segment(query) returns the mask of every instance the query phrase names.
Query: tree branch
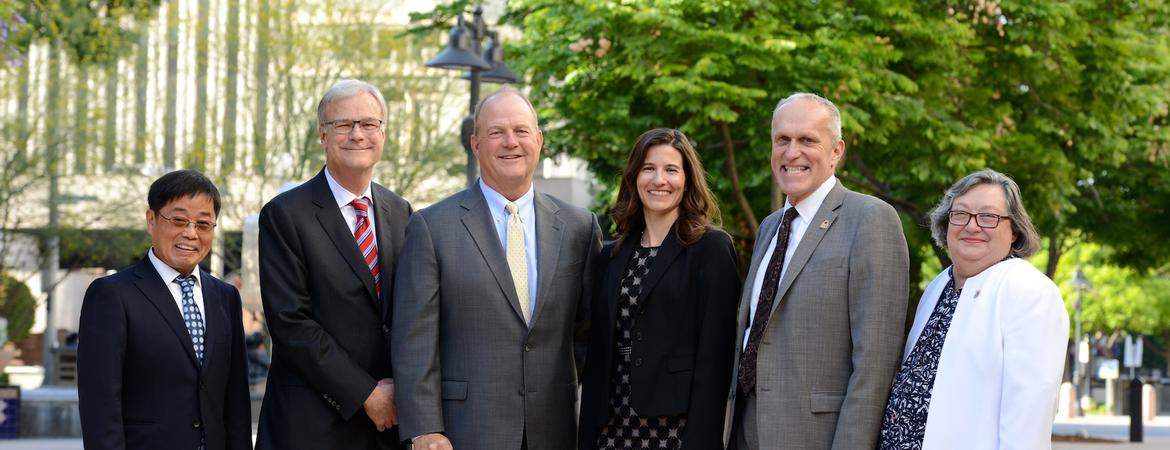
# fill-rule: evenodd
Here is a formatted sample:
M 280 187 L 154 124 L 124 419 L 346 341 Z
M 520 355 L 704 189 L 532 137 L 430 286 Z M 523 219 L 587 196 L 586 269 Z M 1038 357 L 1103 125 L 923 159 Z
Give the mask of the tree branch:
M 727 171 L 731 181 L 733 194 L 738 205 L 744 213 L 746 220 L 750 227 L 749 235 L 754 236 L 759 226 L 759 223 L 746 197 L 743 193 L 738 174 L 735 157 L 735 142 L 732 138 L 728 124 L 722 121 L 717 121 L 716 125 L 722 136 L 724 148 L 727 159 Z

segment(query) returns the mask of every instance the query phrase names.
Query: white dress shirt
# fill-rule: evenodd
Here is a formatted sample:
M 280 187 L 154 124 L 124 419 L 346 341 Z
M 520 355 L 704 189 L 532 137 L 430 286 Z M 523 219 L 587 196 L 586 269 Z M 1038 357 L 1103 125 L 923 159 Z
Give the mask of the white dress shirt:
M 793 207 L 786 198 L 782 212 L 792 207 L 796 208 L 797 214 L 792 223 L 788 243 L 785 254 L 781 275 L 777 281 L 778 286 L 788 269 L 788 265 L 811 220 L 820 208 L 824 200 L 837 182 L 836 176 L 831 176 L 811 194 Z M 765 278 L 764 274 L 775 250 L 776 240 L 779 236 L 778 229 L 770 240 L 753 282 L 750 300 L 749 322 L 747 326 L 749 331 L 754 320 L 760 293 Z M 750 333 L 745 331 L 742 346 L 746 349 Z M 773 306 L 777 304 L 778 299 L 774 299 Z
M 368 205 L 369 209 L 368 214 L 369 224 L 374 240 L 374 244 L 377 245 L 377 236 L 374 215 L 374 207 L 370 185 L 367 184 L 364 192 L 359 195 L 350 192 L 342 186 L 333 178 L 328 168 L 324 172 L 329 187 L 344 219 L 348 230 L 353 234 L 357 230 L 356 221 L 357 221 L 355 209 L 352 205 L 353 200 L 360 197 L 364 197 L 368 199 Z
M 528 299 L 530 306 L 529 311 L 535 312 L 536 308 L 538 279 L 537 266 L 534 200 L 534 190 L 531 185 L 527 192 L 513 202 L 517 205 L 519 217 L 523 228 L 524 234 L 528 279 Z M 507 249 L 507 223 L 510 217 L 505 206 L 509 201 L 502 195 L 487 185 L 480 178 L 479 183 L 487 203 L 503 249 Z
M 177 306 L 180 314 L 183 310 L 181 286 L 175 282 L 176 278 L 183 274 L 165 263 L 156 256 L 152 248 L 148 252 L 149 259 L 171 294 Z M 206 329 L 206 312 L 201 286 L 200 270 L 197 266 L 191 273 L 194 277 L 195 281 L 195 285 L 193 289 L 193 294 L 194 300 L 200 312 L 200 316 L 204 323 L 204 329 Z

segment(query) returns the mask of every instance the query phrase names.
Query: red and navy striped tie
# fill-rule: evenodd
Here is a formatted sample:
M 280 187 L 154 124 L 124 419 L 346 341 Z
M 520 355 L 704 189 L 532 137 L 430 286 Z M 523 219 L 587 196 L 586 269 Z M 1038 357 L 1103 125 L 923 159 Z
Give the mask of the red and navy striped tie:
M 376 293 L 380 300 L 380 292 L 381 288 L 380 279 L 380 270 L 378 262 L 378 252 L 369 218 L 369 200 L 364 197 L 356 198 L 351 203 L 354 208 L 356 217 L 356 228 L 354 234 L 355 239 L 366 263 L 370 270 L 374 280 Z

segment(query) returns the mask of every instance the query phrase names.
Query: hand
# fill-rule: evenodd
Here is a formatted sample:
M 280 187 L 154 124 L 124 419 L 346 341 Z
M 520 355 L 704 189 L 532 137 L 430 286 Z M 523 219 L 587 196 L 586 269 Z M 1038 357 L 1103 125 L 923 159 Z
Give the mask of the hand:
M 398 421 L 394 401 L 394 385 L 392 379 L 387 378 L 380 380 L 363 404 L 364 410 L 376 427 L 379 432 L 385 431 L 387 429 L 397 425 Z
M 438 433 L 431 433 L 429 434 L 422 435 L 412 440 L 414 450 L 454 450 L 452 445 L 445 435 Z

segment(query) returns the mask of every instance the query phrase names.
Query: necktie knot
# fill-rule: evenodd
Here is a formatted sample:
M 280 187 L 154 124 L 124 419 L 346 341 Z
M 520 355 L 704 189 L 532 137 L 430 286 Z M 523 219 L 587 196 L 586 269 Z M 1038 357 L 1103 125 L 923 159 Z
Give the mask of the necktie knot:
M 786 210 L 782 219 L 782 226 L 786 225 L 784 224 L 790 225 L 799 214 L 795 207 L 793 206 Z
M 193 288 L 195 281 L 195 277 L 192 275 L 180 275 L 175 278 L 174 282 L 179 284 L 181 288 L 185 290 Z
M 364 216 L 368 214 L 368 200 L 364 197 L 360 197 L 354 199 L 351 203 L 354 209 L 356 214 L 360 216 Z
M 518 212 L 518 206 L 513 202 L 507 202 L 505 206 L 505 208 L 511 216 L 516 216 Z

